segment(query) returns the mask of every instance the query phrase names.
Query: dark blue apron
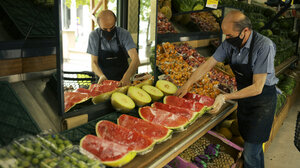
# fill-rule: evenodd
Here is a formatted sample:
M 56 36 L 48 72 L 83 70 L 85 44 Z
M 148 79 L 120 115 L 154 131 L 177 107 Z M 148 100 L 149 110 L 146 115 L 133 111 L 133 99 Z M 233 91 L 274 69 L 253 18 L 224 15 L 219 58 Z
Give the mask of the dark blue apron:
M 116 30 L 116 37 L 118 48 L 118 52 L 108 51 L 102 50 L 101 47 L 101 38 L 102 38 L 98 32 L 99 37 L 99 41 L 98 58 L 98 64 L 101 70 L 104 74 L 108 80 L 113 80 L 120 81 L 127 70 L 129 66 L 128 64 L 128 60 L 129 56 L 126 50 L 123 46 L 121 46 L 117 32 Z
M 275 110 L 276 106 L 277 98 L 275 85 L 271 86 L 265 85 L 261 94 L 259 95 L 241 99 L 238 100 L 238 114 L 237 112 L 238 120 L 239 130 L 244 140 L 251 143 L 262 143 L 268 140 L 270 133 L 274 117 Z M 253 80 L 252 61 L 252 53 L 254 44 L 257 34 L 253 30 L 253 35 L 252 40 L 250 45 L 250 49 L 248 57 L 248 64 L 232 64 L 232 59 L 233 49 L 231 50 L 230 59 L 230 66 L 234 73 L 236 78 L 238 91 L 253 84 Z

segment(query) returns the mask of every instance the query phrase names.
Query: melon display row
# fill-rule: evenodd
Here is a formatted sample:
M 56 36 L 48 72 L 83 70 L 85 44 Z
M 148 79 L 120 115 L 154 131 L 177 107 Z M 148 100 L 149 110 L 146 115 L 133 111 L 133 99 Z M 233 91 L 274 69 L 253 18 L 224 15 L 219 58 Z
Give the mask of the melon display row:
M 210 110 L 214 100 L 208 97 L 189 93 L 184 98 L 180 98 L 175 96 L 165 96 L 163 100 L 164 103 L 154 102 L 151 106 L 146 106 L 139 109 L 139 114 L 141 118 L 147 121 L 164 126 L 170 129 L 177 131 L 183 131 L 190 125 L 198 118 L 202 116 L 206 111 Z
M 83 149 L 92 154 L 104 164 L 108 166 L 120 167 L 128 163 L 138 154 L 144 154 L 150 152 L 156 143 L 160 143 L 170 138 L 173 131 L 165 127 L 149 122 L 143 120 L 129 115 L 123 114 L 117 120 L 118 124 L 109 121 L 103 120 L 98 122 L 95 128 L 97 136 L 91 135 L 87 135 L 80 140 L 80 145 Z
M 114 108 L 119 111 L 124 112 L 128 112 L 132 110 L 137 106 L 141 107 L 151 103 L 152 102 L 158 101 L 165 95 L 171 95 L 176 93 L 177 89 L 177 87 L 172 83 L 168 81 L 162 80 L 158 80 L 155 87 L 146 83 L 144 84 L 140 83 L 139 85 L 135 86 L 131 86 L 128 88 L 127 95 L 124 93 L 116 92 L 112 94 L 111 99 L 111 103 Z

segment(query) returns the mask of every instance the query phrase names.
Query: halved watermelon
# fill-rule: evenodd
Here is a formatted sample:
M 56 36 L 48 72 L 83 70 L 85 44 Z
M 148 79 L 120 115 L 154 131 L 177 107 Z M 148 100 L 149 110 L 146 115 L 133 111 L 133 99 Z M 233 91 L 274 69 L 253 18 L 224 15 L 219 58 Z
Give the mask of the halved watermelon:
M 128 146 L 140 154 L 144 154 L 152 150 L 153 146 L 154 146 L 155 142 L 146 136 L 136 132 L 136 131 L 128 129 L 122 126 L 116 124 L 112 122 L 104 120 L 100 121 L 96 124 L 96 135 L 105 139 L 119 144 Z
M 141 117 L 143 119 L 150 122 L 164 126 L 167 128 L 172 129 L 179 131 L 180 131 L 184 130 L 187 125 L 189 124 L 189 120 L 187 118 L 180 115 L 169 112 L 164 110 L 159 109 L 152 107 L 146 106 L 139 109 L 139 114 Z
M 90 90 L 88 89 L 83 88 L 79 88 L 75 91 L 81 93 L 85 93 L 89 94 L 90 92 Z
M 183 98 L 190 100 L 196 101 L 203 104 L 203 105 L 208 107 L 209 108 L 213 105 L 215 100 L 214 99 L 207 96 L 190 93 L 187 93 Z
M 163 126 L 152 123 L 135 117 L 128 115 L 122 114 L 118 119 L 118 125 L 125 127 L 131 130 L 133 130 L 143 135 L 147 136 L 157 143 L 160 143 L 168 139 L 173 131 Z
M 136 152 L 132 151 L 128 146 L 123 145 L 110 141 L 104 139 L 93 135 L 85 135 L 80 141 L 80 147 L 92 154 L 97 158 L 104 164 L 108 166 L 116 167 L 120 167 L 128 163 L 136 156 Z
M 106 93 L 114 90 L 117 89 L 117 85 L 108 85 L 96 84 L 92 84 L 89 89 L 90 91 L 91 98 L 92 97 L 94 97 L 104 93 Z
M 119 81 L 109 80 L 105 80 L 100 84 L 103 85 L 110 85 L 118 87 L 120 84 L 120 82 Z
M 89 94 L 85 93 L 73 92 L 64 92 L 64 102 L 65 110 L 63 111 L 67 112 L 68 111 L 77 104 L 84 102 L 90 98 Z
M 165 96 L 164 99 L 164 104 L 167 104 L 180 107 L 182 108 L 186 108 L 193 111 L 201 113 L 200 114 L 200 116 L 205 113 L 206 109 L 203 104 L 195 101 L 184 99 L 185 98 L 181 98 L 174 96 Z
M 180 115 L 187 118 L 189 120 L 189 124 L 191 124 L 196 120 L 199 115 L 199 113 L 197 112 L 192 111 L 188 109 L 175 106 L 167 104 L 165 104 L 158 102 L 156 102 L 151 105 L 151 106 L 155 108 L 163 110 L 176 114 Z

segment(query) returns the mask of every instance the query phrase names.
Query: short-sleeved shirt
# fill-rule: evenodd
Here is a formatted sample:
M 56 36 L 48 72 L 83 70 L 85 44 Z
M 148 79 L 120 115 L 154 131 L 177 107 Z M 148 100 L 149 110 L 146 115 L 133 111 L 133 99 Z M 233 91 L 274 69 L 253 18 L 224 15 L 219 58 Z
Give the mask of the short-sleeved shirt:
M 267 73 L 267 76 L 265 84 L 266 85 L 270 86 L 278 83 L 278 78 L 276 78 L 275 74 L 274 61 L 276 53 L 276 45 L 268 38 L 258 33 L 257 34 L 254 44 L 252 54 L 252 68 L 253 74 L 260 74 Z M 236 47 L 227 42 L 226 40 L 222 42 L 222 43 L 217 49 L 213 55 L 214 58 L 219 62 L 223 62 L 226 58 L 230 58 L 231 51 L 233 48 L 232 60 L 230 60 L 232 64 L 247 64 L 248 62 L 248 57 L 253 34 L 253 30 L 250 36 L 246 43 L 240 50 Z
M 97 29 L 91 32 L 89 36 L 89 40 L 88 44 L 87 53 L 91 54 L 95 56 L 98 56 L 99 46 L 99 42 L 100 36 L 101 38 L 101 49 L 105 51 L 112 51 L 116 53 L 117 53 L 119 49 L 118 46 L 117 41 L 116 34 L 114 35 L 110 41 L 109 41 L 105 38 L 102 37 L 102 32 L 99 27 Z M 133 48 L 136 48 L 136 46 L 132 38 L 130 33 L 127 30 L 120 27 L 116 27 L 118 36 L 120 43 L 120 45 L 124 47 L 126 50 L 127 51 Z

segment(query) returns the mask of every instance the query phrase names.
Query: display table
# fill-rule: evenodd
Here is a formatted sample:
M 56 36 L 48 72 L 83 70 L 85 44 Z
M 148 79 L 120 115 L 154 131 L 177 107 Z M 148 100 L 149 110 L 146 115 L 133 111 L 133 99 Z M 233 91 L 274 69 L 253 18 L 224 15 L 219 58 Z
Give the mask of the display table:
M 232 104 L 226 103 L 222 108 L 218 114 L 214 115 L 206 114 L 198 119 L 184 131 L 182 132 L 173 133 L 172 138 L 160 144 L 155 144 L 153 151 L 143 155 L 136 156 L 131 162 L 124 166 L 126 168 L 135 168 L 154 167 L 152 168 L 162 167 L 168 163 L 174 158 L 196 141 L 198 139 L 204 135 L 210 130 L 223 120 L 234 111 L 235 111 L 237 107 L 237 103 Z

